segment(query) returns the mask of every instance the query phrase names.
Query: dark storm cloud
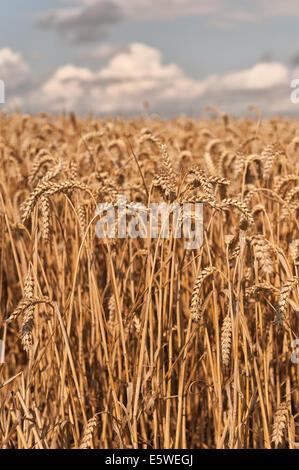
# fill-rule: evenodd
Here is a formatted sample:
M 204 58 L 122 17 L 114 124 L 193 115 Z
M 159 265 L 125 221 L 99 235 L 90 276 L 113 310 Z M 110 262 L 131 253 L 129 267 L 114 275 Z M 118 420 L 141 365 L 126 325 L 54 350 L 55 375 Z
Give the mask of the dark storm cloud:
M 59 10 L 47 12 L 40 16 L 35 24 L 42 29 L 49 29 L 54 28 L 62 34 L 67 36 L 73 43 L 86 43 L 101 40 L 105 38 L 107 34 L 107 27 L 116 24 L 124 18 L 122 11 L 116 4 L 108 0 L 106 1 L 99 1 L 92 5 L 82 10 L 75 9 L 65 10 L 63 11 Z

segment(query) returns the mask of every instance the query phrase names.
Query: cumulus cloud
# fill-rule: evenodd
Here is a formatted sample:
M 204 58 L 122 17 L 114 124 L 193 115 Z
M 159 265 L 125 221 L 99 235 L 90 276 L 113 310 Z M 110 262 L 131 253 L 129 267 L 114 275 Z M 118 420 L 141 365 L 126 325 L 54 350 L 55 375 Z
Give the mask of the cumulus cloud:
M 55 112 L 64 109 L 73 109 L 88 113 L 93 108 L 95 112 L 104 113 L 126 113 L 139 112 L 142 108 L 142 104 L 146 99 L 154 106 L 159 106 L 159 102 L 169 101 L 174 95 L 177 102 L 185 98 L 192 86 L 193 97 L 200 92 L 202 85 L 194 80 L 188 79 L 177 65 L 173 64 L 163 65 L 160 51 L 143 44 L 134 43 L 129 46 L 127 51 L 119 53 L 110 60 L 107 66 L 95 72 L 85 68 L 68 65 L 61 67 L 36 91 L 27 96 L 28 101 L 35 110 L 37 105 Z
M 123 18 L 123 14 L 117 4 L 108 0 L 99 0 L 90 4 L 83 8 L 60 9 L 46 12 L 40 14 L 36 22 L 37 26 L 42 29 L 46 29 L 55 28 L 61 34 L 69 38 L 75 43 L 83 43 L 105 39 L 107 32 L 107 27 L 117 23 Z
M 234 71 L 221 75 L 213 75 L 201 80 L 190 78 L 175 64 L 164 64 L 160 50 L 141 43 L 131 43 L 127 48 L 112 57 L 105 66 L 96 71 L 71 64 L 58 68 L 52 75 L 33 90 L 28 90 L 14 97 L 14 102 L 27 111 L 36 112 L 44 111 L 57 112 L 74 110 L 82 115 L 91 111 L 97 115 L 140 114 L 145 101 L 149 103 L 151 112 L 157 113 L 164 117 L 174 116 L 183 113 L 199 116 L 205 105 L 214 105 L 226 112 L 236 115 L 244 114 L 251 104 L 257 105 L 263 112 L 265 116 L 275 114 L 294 115 L 299 111 L 290 99 L 291 90 L 290 86 L 291 78 L 299 78 L 299 69 L 291 70 L 279 62 L 265 62 L 256 64 L 246 70 Z M 20 55 L 18 60 L 22 63 Z
M 24 83 L 24 81 L 28 78 L 30 70 L 29 66 L 23 59 L 19 53 L 13 51 L 9 48 L 2 48 L 0 51 L 0 77 L 5 83 L 6 88 L 12 90 Z
M 130 45 L 130 50 L 126 53 L 121 53 L 111 59 L 108 66 L 99 72 L 99 76 L 102 78 L 115 80 L 116 79 L 126 80 L 159 79 L 173 79 L 182 74 L 182 73 L 178 66 L 174 64 L 171 64 L 163 66 L 161 53 L 156 49 L 140 43 L 134 43 Z
M 251 68 L 243 71 L 231 73 L 223 77 L 222 84 L 225 88 L 233 90 L 264 90 L 287 83 L 289 75 L 288 69 L 283 64 L 277 63 L 271 63 L 260 63 L 255 65 Z

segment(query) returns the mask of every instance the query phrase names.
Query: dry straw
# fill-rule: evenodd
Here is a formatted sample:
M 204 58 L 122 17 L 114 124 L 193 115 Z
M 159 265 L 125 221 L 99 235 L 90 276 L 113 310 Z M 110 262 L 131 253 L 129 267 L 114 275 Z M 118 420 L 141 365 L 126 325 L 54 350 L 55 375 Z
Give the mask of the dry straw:
M 278 118 L 267 121 L 256 108 L 252 118 L 236 119 L 212 108 L 214 118 L 204 116 L 199 120 L 183 117 L 162 121 L 156 116 L 131 119 L 80 117 L 73 114 L 24 116 L 20 113 L 0 113 L 0 322 L 6 363 L 0 367 L 0 447 L 4 449 L 120 449 L 231 449 L 294 448 L 299 440 L 296 425 L 299 402 L 297 366 L 292 360 L 292 341 L 298 337 L 298 274 L 299 253 L 298 230 L 298 121 Z M 147 238 L 99 239 L 96 234 L 97 204 L 114 204 L 118 220 L 117 197 L 126 196 L 126 207 L 131 213 L 140 201 L 148 214 L 151 203 L 203 204 L 203 243 L 199 248 L 187 250 L 186 238 L 174 236 L 174 227 L 170 224 L 169 237 Z M 130 214 L 126 222 L 139 224 Z M 191 221 L 191 231 L 195 226 L 195 214 Z

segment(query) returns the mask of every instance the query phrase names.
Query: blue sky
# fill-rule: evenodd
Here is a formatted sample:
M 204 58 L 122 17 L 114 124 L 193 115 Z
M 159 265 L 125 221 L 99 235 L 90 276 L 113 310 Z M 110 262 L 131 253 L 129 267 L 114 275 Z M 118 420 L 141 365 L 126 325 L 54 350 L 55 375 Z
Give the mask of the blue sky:
M 142 101 L 149 101 L 154 112 L 194 112 L 193 102 L 199 103 L 196 109 L 208 103 L 230 107 L 233 112 L 239 113 L 245 111 L 249 101 L 261 106 L 266 113 L 297 114 L 297 108 L 290 106 L 289 87 L 292 78 L 297 78 L 297 68 L 299 64 L 299 35 L 298 29 L 299 15 L 299 3 L 295 0 L 254 0 L 248 1 L 216 0 L 100 0 L 11 0 L 1 5 L 0 30 L 0 78 L 5 81 L 7 102 L 28 111 L 39 111 L 39 107 L 58 112 L 59 108 L 85 112 L 99 100 L 106 104 L 98 107 L 100 113 L 133 113 L 142 110 Z M 234 96 L 238 98 L 238 106 L 232 106 L 231 101 Z M 131 75 L 126 71 L 127 63 L 132 67 Z M 272 91 L 272 103 L 267 103 Z

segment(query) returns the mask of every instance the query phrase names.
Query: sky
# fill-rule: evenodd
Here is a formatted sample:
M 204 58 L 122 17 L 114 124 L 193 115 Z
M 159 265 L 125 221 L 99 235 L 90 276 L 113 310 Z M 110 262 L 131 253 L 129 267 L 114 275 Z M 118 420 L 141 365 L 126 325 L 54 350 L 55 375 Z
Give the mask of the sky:
M 74 111 L 82 115 L 90 113 L 101 116 L 157 114 L 163 118 L 180 115 L 201 116 L 206 106 L 216 106 L 219 110 L 236 116 L 247 115 L 249 105 L 257 105 L 265 116 L 298 116 L 299 105 L 291 101 L 291 81 L 299 77 L 299 2 L 295 0 L 66 0 L 11 0 L 1 5 L 0 26 L 0 78 L 5 84 L 5 102 L 0 108 L 17 109 L 28 113 Z

